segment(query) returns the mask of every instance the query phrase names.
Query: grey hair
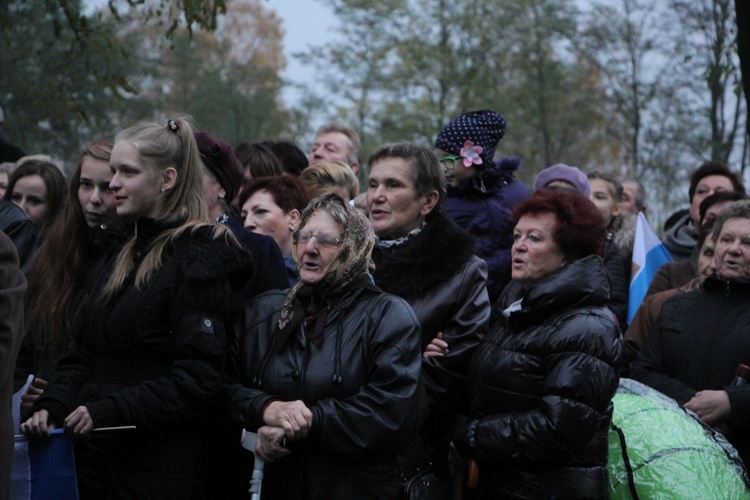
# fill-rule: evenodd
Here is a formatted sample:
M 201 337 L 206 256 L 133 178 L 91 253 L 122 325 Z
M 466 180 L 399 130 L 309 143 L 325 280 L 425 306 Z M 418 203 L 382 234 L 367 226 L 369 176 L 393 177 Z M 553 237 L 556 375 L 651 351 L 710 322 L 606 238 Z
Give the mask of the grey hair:
M 646 208 L 646 201 L 647 193 L 645 188 L 642 183 L 638 180 L 632 177 L 626 176 L 620 177 L 620 182 L 622 185 L 630 183 L 631 184 L 635 184 L 637 188 L 636 191 L 636 196 L 634 202 L 637 211 L 641 211 Z
M 427 216 L 427 221 L 444 213 L 445 207 L 445 200 L 447 196 L 445 177 L 437 157 L 431 149 L 409 143 L 402 142 L 385 144 L 376 149 L 370 156 L 368 160 L 368 168 L 372 170 L 372 166 L 382 160 L 389 158 L 401 158 L 411 165 L 411 178 L 414 184 L 417 196 L 421 197 L 433 192 L 438 192 L 438 202 L 431 212 Z
M 331 133 L 340 133 L 347 137 L 349 144 L 349 152 L 347 156 L 347 160 L 350 165 L 359 164 L 360 157 L 362 153 L 362 148 L 359 134 L 353 129 L 341 123 L 328 123 L 321 126 L 316 133 L 316 138 L 322 134 Z
M 724 207 L 720 213 L 714 226 L 712 234 L 712 240 L 716 243 L 726 221 L 733 218 L 750 219 L 750 200 L 741 200 L 739 201 L 733 202 Z

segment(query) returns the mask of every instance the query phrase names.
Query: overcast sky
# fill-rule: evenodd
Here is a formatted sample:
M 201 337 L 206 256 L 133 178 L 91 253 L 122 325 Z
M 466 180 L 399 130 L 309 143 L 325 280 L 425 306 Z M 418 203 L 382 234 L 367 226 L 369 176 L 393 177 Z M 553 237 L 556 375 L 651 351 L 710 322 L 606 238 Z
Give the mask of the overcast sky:
M 275 10 L 283 20 L 284 38 L 284 49 L 288 62 L 287 69 L 281 74 L 284 78 L 295 83 L 315 86 L 313 66 L 305 66 L 295 59 L 292 54 L 304 51 L 311 47 L 320 45 L 331 38 L 331 34 L 336 25 L 332 10 L 322 2 L 315 0 L 269 0 L 266 7 Z M 284 97 L 289 105 L 293 105 L 296 101 L 298 94 L 294 88 L 285 90 Z

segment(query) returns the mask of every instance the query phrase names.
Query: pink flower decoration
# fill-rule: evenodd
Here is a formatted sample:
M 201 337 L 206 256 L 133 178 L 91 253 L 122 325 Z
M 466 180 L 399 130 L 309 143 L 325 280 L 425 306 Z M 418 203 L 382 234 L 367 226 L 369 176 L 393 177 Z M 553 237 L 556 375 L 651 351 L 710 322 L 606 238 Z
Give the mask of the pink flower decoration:
M 467 140 L 464 145 L 464 146 L 460 151 L 460 155 L 463 159 L 463 163 L 466 168 L 470 167 L 474 165 L 481 165 L 483 161 L 480 155 L 484 149 L 480 146 L 474 146 L 471 140 Z

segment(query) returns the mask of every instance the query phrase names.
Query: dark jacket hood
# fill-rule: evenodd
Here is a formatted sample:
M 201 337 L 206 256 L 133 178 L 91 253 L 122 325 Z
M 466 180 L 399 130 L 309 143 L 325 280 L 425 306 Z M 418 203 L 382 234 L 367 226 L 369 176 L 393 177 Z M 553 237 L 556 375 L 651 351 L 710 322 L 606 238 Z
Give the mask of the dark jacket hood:
M 675 261 L 690 258 L 693 248 L 697 241 L 691 223 L 690 214 L 685 214 L 664 236 L 663 244 Z

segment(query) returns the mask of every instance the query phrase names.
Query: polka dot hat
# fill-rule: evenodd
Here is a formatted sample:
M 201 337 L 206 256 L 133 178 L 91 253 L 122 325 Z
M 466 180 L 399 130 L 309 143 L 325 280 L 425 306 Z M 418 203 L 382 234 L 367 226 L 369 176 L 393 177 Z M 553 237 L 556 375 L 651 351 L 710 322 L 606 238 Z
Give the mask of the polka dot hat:
M 461 150 L 469 140 L 475 146 L 481 146 L 482 151 L 479 155 L 482 159 L 482 165 L 473 165 L 482 170 L 487 165 L 492 165 L 495 150 L 498 142 L 505 134 L 506 123 L 503 117 L 498 112 L 491 110 L 479 110 L 465 113 L 459 116 L 446 125 L 437 136 L 434 146 L 456 156 L 461 156 Z

